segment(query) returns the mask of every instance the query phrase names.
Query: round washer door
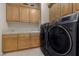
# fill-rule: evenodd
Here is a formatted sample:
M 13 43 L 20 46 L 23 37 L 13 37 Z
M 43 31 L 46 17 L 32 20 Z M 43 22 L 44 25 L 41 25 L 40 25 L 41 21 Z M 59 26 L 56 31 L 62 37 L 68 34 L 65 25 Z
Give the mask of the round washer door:
M 54 52 L 58 53 L 56 54 L 64 55 L 68 54 L 71 50 L 72 46 L 72 42 L 69 32 L 62 26 L 55 26 L 51 28 L 50 28 L 48 37 L 48 41 L 49 45 L 52 49 L 53 51 L 54 49 Z

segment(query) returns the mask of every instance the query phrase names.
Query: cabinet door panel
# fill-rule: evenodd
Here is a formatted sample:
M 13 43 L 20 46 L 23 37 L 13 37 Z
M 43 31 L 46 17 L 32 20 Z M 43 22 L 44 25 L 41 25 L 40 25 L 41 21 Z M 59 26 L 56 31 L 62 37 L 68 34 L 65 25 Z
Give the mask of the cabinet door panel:
M 61 16 L 64 16 L 69 14 L 72 13 L 72 3 L 61 3 Z
M 7 15 L 7 20 L 8 22 L 12 20 L 13 20 L 12 17 L 12 7 L 8 5 L 7 4 L 7 9 L 6 13 L 7 11 L 6 15 L 7 13 L 6 17 Z
M 3 35 L 3 52 L 5 52 L 17 50 L 17 35 L 7 35 L 4 37 Z
M 20 36 L 19 34 L 18 45 L 18 49 L 21 49 L 30 48 L 30 39 L 29 34 L 24 34 L 26 35 L 22 34 Z
M 56 19 L 59 18 L 61 14 L 60 15 L 61 7 L 60 9 L 60 4 L 58 4 L 60 3 L 56 4 L 55 8 L 56 7 L 55 11 L 55 15 Z
M 73 12 L 79 11 L 79 3 L 73 3 Z
M 31 47 L 39 47 L 40 45 L 40 43 L 39 34 L 34 33 L 34 35 L 32 32 L 31 37 Z
M 23 22 L 29 22 L 29 8 L 25 7 L 20 7 L 20 21 Z
M 8 5 L 7 6 L 7 12 L 6 10 L 7 14 L 7 21 L 10 22 L 14 22 L 19 21 L 19 7 L 18 6 Z
M 39 23 L 40 17 L 40 10 L 36 9 L 30 8 L 30 23 Z
M 13 7 L 13 21 L 15 21 L 19 22 L 20 21 L 19 18 L 19 7 Z
M 57 4 L 53 4 L 50 9 L 49 11 L 50 15 L 49 13 L 50 17 L 50 21 L 56 21 L 56 19 L 60 17 L 61 14 L 60 13 L 61 10 L 60 5 L 58 2 Z

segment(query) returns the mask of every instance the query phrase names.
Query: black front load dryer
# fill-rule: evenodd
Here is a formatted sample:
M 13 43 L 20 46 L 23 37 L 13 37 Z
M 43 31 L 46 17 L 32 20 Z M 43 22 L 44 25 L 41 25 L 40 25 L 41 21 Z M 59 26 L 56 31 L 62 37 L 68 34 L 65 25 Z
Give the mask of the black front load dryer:
M 78 26 L 79 22 L 78 20 L 79 18 L 79 13 L 74 13 L 69 15 L 68 15 L 61 18 L 61 21 L 56 24 L 55 25 L 50 27 L 48 31 L 48 37 L 46 45 L 47 45 L 47 49 L 45 50 L 49 53 L 46 55 L 53 56 L 74 56 L 79 55 L 78 53 L 79 47 L 79 42 L 78 37 L 79 33 L 78 35 L 79 25 Z

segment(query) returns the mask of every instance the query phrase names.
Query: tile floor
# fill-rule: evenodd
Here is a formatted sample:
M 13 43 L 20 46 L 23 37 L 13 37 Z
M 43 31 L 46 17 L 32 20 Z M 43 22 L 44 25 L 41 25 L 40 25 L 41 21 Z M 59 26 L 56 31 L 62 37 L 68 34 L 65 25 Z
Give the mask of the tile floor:
M 20 51 L 7 53 L 2 56 L 44 56 L 40 49 L 41 48 L 34 48 L 32 49 L 31 49 Z

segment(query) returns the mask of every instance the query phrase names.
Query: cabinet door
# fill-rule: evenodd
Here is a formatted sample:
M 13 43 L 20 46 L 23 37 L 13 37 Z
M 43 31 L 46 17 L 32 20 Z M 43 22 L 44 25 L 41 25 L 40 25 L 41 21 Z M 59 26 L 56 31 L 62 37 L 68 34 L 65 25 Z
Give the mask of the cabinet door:
M 79 3 L 73 3 L 73 12 L 79 11 Z
M 10 22 L 15 22 L 19 21 L 19 7 L 18 6 L 8 5 L 7 6 L 7 12 L 6 10 L 7 14 L 6 17 L 7 15 L 7 21 Z
M 29 8 L 25 7 L 20 7 L 20 22 L 29 22 Z
M 60 13 L 61 10 L 60 5 L 58 2 L 57 4 L 53 4 L 51 8 L 49 8 L 49 11 L 50 15 L 49 13 L 50 17 L 50 21 L 56 21 L 56 19 L 60 17 L 61 14 Z
M 17 35 L 3 35 L 3 43 L 2 41 L 3 45 L 3 52 L 7 52 L 17 50 Z
M 54 15 L 55 17 L 54 13 L 55 15 L 54 10 L 53 8 L 55 7 L 51 7 L 50 9 L 49 7 L 49 15 L 50 21 L 52 21 L 55 19 Z
M 19 35 L 18 44 L 18 49 L 21 49 L 30 48 L 30 39 L 29 34 L 21 34 Z
M 71 13 L 72 13 L 72 3 L 61 3 L 61 16 L 67 15 Z
M 40 45 L 40 41 L 39 36 L 40 38 L 39 33 L 31 33 L 31 47 L 39 47 Z
M 41 10 L 37 9 L 30 8 L 30 23 L 39 23 L 40 19 L 40 11 Z
M 55 6 L 55 8 L 56 8 L 54 12 L 56 13 L 54 14 L 55 16 L 56 21 L 61 15 L 61 11 L 60 13 L 61 10 L 60 5 L 58 2 Z

